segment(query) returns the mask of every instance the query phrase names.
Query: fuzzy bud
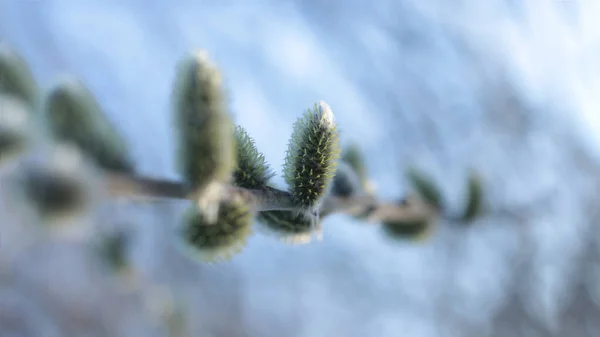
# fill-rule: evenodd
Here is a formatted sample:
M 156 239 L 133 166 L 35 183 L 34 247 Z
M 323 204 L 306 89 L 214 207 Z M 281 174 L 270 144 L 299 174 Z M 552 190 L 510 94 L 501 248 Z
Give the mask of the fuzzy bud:
M 187 252 L 205 262 L 217 262 L 228 259 L 241 251 L 252 231 L 253 215 L 247 204 L 241 197 L 235 195 L 230 198 L 221 201 L 219 207 L 216 222 L 212 223 L 207 222 L 206 217 L 201 214 L 202 210 L 195 207 L 190 208 L 185 215 L 185 222 L 181 231 L 182 245 Z
M 315 220 L 311 215 L 289 211 L 263 211 L 258 214 L 257 219 L 267 233 L 273 234 L 282 240 L 283 242 L 293 244 L 304 244 L 310 242 L 314 234 L 320 235 L 320 223 L 315 224 Z
M 133 163 L 124 141 L 111 123 L 105 116 L 100 106 L 92 94 L 80 81 L 70 78 L 66 78 L 49 92 L 45 104 L 46 117 L 52 134 L 57 141 L 74 144 L 87 155 L 94 160 L 97 165 L 106 170 L 127 173 L 133 172 Z
M 394 222 L 386 222 L 382 224 L 383 229 L 385 234 L 394 240 L 408 240 L 421 241 L 427 238 L 432 232 L 432 227 L 431 222 L 426 219 L 415 219 L 410 221 Z
M 22 57 L 11 48 L 6 45 L 0 45 L 0 93 L 6 94 L 22 100 L 28 104 L 33 108 L 37 107 L 39 98 L 39 90 L 30 68 Z
M 12 96 L 0 95 L 0 164 L 4 163 L 13 158 L 14 156 L 24 152 L 30 142 L 29 135 L 30 118 L 29 109 L 22 101 Z
M 267 185 L 269 179 L 274 176 L 265 160 L 264 155 L 258 151 L 253 140 L 241 126 L 236 126 L 235 133 L 237 148 L 237 167 L 234 173 L 234 182 L 236 186 L 251 189 L 264 189 Z
M 407 171 L 407 177 L 418 196 L 422 198 L 425 202 L 434 207 L 435 209 L 440 210 L 444 208 L 444 203 L 441 192 L 431 179 L 427 177 L 416 169 L 412 168 Z
M 341 157 L 341 161 L 347 163 L 354 171 L 359 180 L 361 185 L 364 190 L 368 190 L 369 185 L 366 172 L 366 166 L 362 155 L 359 148 L 356 144 L 352 144 L 344 149 Z
M 465 208 L 462 215 L 461 220 L 465 222 L 469 222 L 471 221 L 481 214 L 483 206 L 483 198 L 482 183 L 480 177 L 474 173 L 469 176 L 467 188 L 468 189 Z
M 15 171 L 17 175 L 14 181 L 17 193 L 21 195 L 23 200 L 37 212 L 45 223 L 54 225 L 79 216 L 88 211 L 94 204 L 96 182 L 93 173 L 81 154 L 76 148 L 66 145 L 60 145 L 50 149 L 46 157 L 24 161 L 19 169 Z
M 177 148 L 178 168 L 186 183 L 195 191 L 200 194 L 213 182 L 226 182 L 230 180 L 236 166 L 236 151 L 233 125 L 227 110 L 225 95 L 222 89 L 222 81 L 220 73 L 208 58 L 205 52 L 197 52 L 180 62 L 173 93 L 174 117 L 178 140 Z
M 296 203 L 305 210 L 314 211 L 319 205 L 323 197 L 327 192 L 335 174 L 340 153 L 339 136 L 331 108 L 325 102 L 321 101 L 314 105 L 313 109 L 309 110 L 295 123 L 284 164 L 284 174 L 285 180 Z

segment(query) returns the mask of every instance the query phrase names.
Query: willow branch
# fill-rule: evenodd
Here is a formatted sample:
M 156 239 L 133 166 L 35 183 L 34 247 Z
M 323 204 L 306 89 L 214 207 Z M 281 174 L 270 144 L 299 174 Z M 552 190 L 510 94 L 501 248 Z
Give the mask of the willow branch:
M 319 216 L 324 217 L 334 214 L 361 215 L 365 216 L 369 222 L 382 222 L 405 221 L 416 219 L 428 218 L 436 214 L 435 210 L 420 201 L 410 202 L 385 203 L 369 195 L 355 195 L 348 197 L 330 196 L 326 197 L 319 210 Z M 188 200 L 194 201 L 194 194 L 186 185 L 180 182 L 133 175 L 109 173 L 106 176 L 106 186 L 111 196 L 135 198 L 162 198 Z M 257 190 L 247 189 L 235 186 L 227 185 L 224 190 L 224 194 L 240 194 L 255 211 L 263 211 L 282 210 L 295 211 L 300 210 L 293 200 L 289 192 L 270 187 L 263 190 Z

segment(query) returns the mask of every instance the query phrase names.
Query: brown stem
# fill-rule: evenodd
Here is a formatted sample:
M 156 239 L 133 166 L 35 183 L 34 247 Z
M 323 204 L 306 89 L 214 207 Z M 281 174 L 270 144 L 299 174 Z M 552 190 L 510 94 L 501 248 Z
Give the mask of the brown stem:
M 324 217 L 331 214 L 339 213 L 356 216 L 363 215 L 371 222 L 382 222 L 405 221 L 415 219 L 432 217 L 437 213 L 422 202 L 417 201 L 405 203 L 384 203 L 369 195 L 359 195 L 348 197 L 342 197 L 332 196 L 326 197 L 319 211 L 319 216 Z M 114 196 L 129 197 L 184 199 L 193 200 L 194 196 L 191 190 L 181 182 L 164 180 L 132 175 L 109 173 L 106 177 L 109 193 Z M 289 192 L 270 187 L 263 190 L 254 190 L 228 185 L 224 193 L 236 193 L 243 196 L 255 211 L 286 210 L 294 211 L 300 209 L 295 204 Z

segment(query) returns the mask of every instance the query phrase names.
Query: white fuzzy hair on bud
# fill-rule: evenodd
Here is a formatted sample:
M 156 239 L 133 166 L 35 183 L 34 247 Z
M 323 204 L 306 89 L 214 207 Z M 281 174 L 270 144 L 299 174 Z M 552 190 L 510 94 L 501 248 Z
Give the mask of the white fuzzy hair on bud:
M 317 110 L 317 114 L 323 122 L 324 121 L 328 126 L 333 126 L 335 122 L 334 120 L 334 116 L 333 112 L 331 108 L 325 101 L 321 100 L 320 100 L 317 105 L 318 109 Z

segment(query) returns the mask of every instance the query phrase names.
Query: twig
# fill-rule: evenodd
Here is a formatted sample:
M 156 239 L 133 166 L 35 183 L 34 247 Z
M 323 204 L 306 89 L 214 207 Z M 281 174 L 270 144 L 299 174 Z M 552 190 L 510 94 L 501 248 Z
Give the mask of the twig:
M 368 195 L 357 195 L 349 197 L 340 197 L 331 195 L 326 197 L 319 210 L 319 216 L 324 217 L 332 214 L 363 215 L 371 222 L 378 222 L 409 221 L 415 219 L 429 218 L 436 215 L 435 211 L 424 203 L 417 200 L 410 202 L 388 203 L 379 201 L 375 197 Z M 106 177 L 107 187 L 110 194 L 114 196 L 127 197 L 161 198 L 194 200 L 194 196 L 191 190 L 184 184 L 180 182 L 123 174 L 108 173 Z M 255 211 L 268 211 L 277 210 L 300 211 L 294 202 L 292 196 L 289 192 L 270 187 L 263 190 L 257 190 L 247 189 L 235 186 L 227 185 L 223 193 L 239 194 L 248 202 Z

